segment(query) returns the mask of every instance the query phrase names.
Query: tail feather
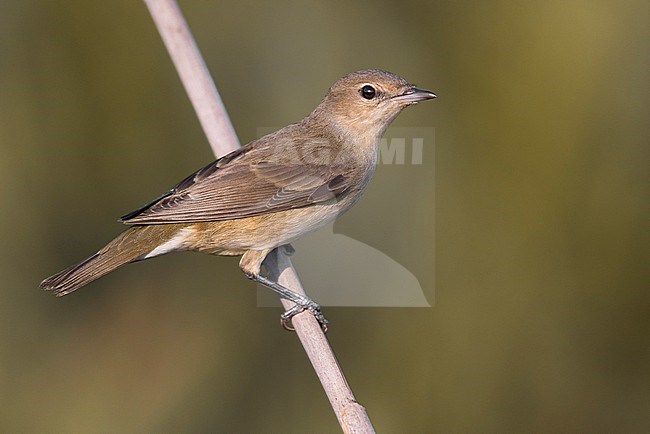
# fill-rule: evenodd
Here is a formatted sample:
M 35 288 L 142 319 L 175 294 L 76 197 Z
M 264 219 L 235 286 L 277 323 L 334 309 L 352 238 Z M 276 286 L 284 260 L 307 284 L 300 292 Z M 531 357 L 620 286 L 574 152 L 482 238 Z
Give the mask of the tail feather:
M 57 296 L 62 296 L 68 294 L 85 285 L 105 275 L 123 265 L 143 258 L 154 249 L 169 238 L 168 231 L 162 230 L 162 226 L 134 226 L 123 232 L 98 252 L 84 260 L 42 281 L 39 287 L 53 292 Z M 152 233 L 157 229 L 156 233 Z

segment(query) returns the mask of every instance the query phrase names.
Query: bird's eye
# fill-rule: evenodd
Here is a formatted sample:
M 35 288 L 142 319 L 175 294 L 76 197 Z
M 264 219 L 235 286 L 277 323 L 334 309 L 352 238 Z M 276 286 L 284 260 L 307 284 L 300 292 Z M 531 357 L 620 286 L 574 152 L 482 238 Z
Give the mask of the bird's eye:
M 370 100 L 374 98 L 376 95 L 376 91 L 374 87 L 370 85 L 364 85 L 361 89 L 360 91 L 363 98 Z

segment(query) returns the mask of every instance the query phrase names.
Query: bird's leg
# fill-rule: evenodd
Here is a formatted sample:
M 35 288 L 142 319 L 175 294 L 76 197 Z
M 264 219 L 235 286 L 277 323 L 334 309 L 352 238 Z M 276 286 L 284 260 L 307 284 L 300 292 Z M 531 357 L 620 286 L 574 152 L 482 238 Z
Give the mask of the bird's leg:
M 283 249 L 285 254 L 288 256 L 292 256 L 295 252 L 295 248 L 290 244 L 286 244 L 284 245 L 279 247 L 278 249 Z
M 319 323 L 325 333 L 328 328 L 328 322 L 322 314 L 320 306 L 307 296 L 296 292 L 284 286 L 265 277 L 260 274 L 261 265 L 271 249 L 260 251 L 248 250 L 242 257 L 240 263 L 240 267 L 248 278 L 261 284 L 276 292 L 282 297 L 296 304 L 281 315 L 281 324 L 286 330 L 293 331 L 294 329 L 291 323 L 291 318 L 296 315 L 306 310 L 312 313 Z
M 287 330 L 294 331 L 291 321 L 292 317 L 306 310 L 312 313 L 319 323 L 325 333 L 328 328 L 328 323 L 321 311 L 320 306 L 308 297 L 304 295 L 291 290 L 260 275 L 247 275 L 248 278 L 262 284 L 276 292 L 283 298 L 284 298 L 296 304 L 281 315 L 281 325 Z

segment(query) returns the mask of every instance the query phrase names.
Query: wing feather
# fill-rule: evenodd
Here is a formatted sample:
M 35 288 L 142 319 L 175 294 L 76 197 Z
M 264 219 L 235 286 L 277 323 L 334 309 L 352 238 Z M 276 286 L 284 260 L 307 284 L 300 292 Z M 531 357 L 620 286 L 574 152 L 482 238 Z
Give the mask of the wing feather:
M 330 166 L 326 165 L 286 164 L 279 162 L 264 161 L 252 163 L 246 156 L 248 149 L 243 148 L 206 166 L 183 180 L 162 196 L 141 208 L 122 217 L 120 221 L 128 225 L 212 221 L 236 219 L 301 207 L 333 200 L 347 192 L 351 185 L 351 180 L 345 177 L 346 167 L 341 165 Z

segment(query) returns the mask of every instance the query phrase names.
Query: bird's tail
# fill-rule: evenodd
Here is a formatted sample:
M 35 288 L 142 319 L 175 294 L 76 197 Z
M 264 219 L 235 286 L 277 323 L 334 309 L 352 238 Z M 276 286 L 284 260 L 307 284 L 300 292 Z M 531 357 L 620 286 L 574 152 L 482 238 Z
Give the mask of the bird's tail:
M 156 256 L 153 253 L 156 248 L 170 239 L 176 230 L 168 230 L 176 228 L 165 228 L 161 225 L 153 226 L 134 226 L 124 231 L 98 252 L 86 259 L 54 275 L 47 278 L 41 282 L 40 287 L 51 291 L 57 296 L 62 296 L 68 294 L 125 264 L 152 256 Z

